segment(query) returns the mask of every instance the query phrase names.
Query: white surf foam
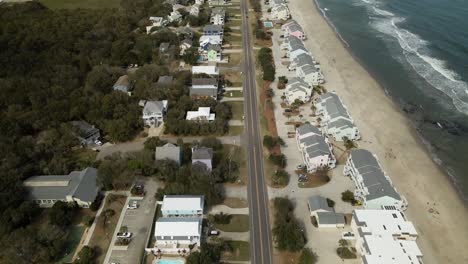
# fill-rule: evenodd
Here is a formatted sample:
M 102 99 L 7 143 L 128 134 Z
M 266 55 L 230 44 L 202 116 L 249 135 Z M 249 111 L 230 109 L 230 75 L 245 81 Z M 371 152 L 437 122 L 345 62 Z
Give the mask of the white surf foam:
M 373 13 L 371 25 L 380 32 L 392 37 L 397 40 L 405 58 L 407 63 L 411 65 L 415 72 L 426 80 L 432 86 L 450 97 L 455 108 L 460 112 L 468 115 L 468 84 L 462 81 L 458 74 L 449 68 L 446 62 L 440 59 L 433 57 L 429 48 L 429 43 L 417 35 L 405 29 L 400 28 L 398 25 L 404 21 L 404 18 L 396 17 L 393 13 L 374 7 L 367 8 Z

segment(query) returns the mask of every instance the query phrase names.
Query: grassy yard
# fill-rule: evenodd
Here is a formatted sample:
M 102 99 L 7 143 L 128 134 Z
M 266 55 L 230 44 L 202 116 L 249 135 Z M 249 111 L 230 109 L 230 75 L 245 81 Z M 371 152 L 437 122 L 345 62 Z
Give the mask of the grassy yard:
M 231 28 L 234 27 L 240 27 L 242 23 L 242 20 L 238 19 L 240 20 L 235 19 L 237 20 L 230 19 L 226 24 L 226 26 L 231 27 Z
M 120 4 L 120 0 L 40 0 L 40 2 L 50 9 L 74 9 L 81 8 L 90 9 L 113 8 L 119 8 Z
M 93 234 L 90 241 L 89 245 L 95 247 L 97 252 L 96 263 L 101 263 L 104 261 L 105 255 L 112 239 L 113 234 L 127 197 L 125 196 L 117 196 L 117 200 L 110 202 L 106 201 L 103 211 L 104 213 L 107 209 L 111 209 L 116 213 L 110 217 L 106 220 L 104 215 L 102 213 L 96 220 L 96 226 Z
M 237 102 L 224 102 L 227 104 L 231 106 L 232 116 L 232 120 L 242 120 L 242 118 L 244 114 L 244 107 L 243 102 L 239 102 L 235 101 Z
M 238 90 L 234 91 L 226 91 L 224 95 L 226 97 L 242 97 L 244 96 L 242 91 L 237 91 Z
M 242 57 L 242 53 L 240 52 L 238 53 L 231 53 L 226 55 L 229 57 L 229 60 L 227 64 L 225 65 L 228 67 L 236 66 L 240 66 L 241 65 Z
M 250 246 L 249 242 L 243 241 L 226 241 L 226 243 L 228 243 L 232 249 L 232 251 L 224 251 L 221 258 L 222 260 L 235 261 L 249 261 L 250 259 Z
M 69 232 L 67 240 L 65 244 L 64 253 L 65 254 L 66 254 L 62 259 L 57 262 L 60 263 L 70 263 L 75 252 L 77 247 L 78 246 L 84 231 L 85 231 L 86 227 L 82 225 L 78 226 L 72 226 L 69 228 Z
M 214 226 L 215 228 L 225 232 L 245 232 L 249 231 L 249 215 L 245 215 L 233 214 L 229 224 L 216 224 L 215 222 Z
M 231 136 L 235 136 L 240 135 L 244 133 L 244 126 L 230 126 L 229 129 L 228 134 L 226 135 Z
M 231 208 L 246 208 L 248 205 L 246 200 L 238 198 L 228 197 L 227 199 L 226 197 L 223 203 L 223 204 Z
M 226 37 L 225 38 L 226 41 L 232 45 L 242 45 L 242 36 L 240 35 L 232 35 L 235 33 L 230 33 L 230 35 Z

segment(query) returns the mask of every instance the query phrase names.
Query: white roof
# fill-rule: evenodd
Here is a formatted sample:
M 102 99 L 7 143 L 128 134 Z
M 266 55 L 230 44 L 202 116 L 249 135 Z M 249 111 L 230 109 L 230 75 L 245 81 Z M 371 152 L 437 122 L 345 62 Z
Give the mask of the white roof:
M 391 234 L 389 235 L 406 233 L 417 236 L 417 232 L 412 222 L 406 220 L 403 213 L 397 210 L 363 210 L 354 210 L 354 216 L 359 223 L 364 223 L 364 226 L 360 226 L 365 233 L 369 232 L 374 235 L 378 235 Z
M 218 66 L 193 66 L 192 69 L 192 74 L 196 74 L 203 73 L 211 75 L 219 75 L 219 71 L 217 67 Z
M 418 257 L 422 257 L 422 253 L 419 248 L 415 241 L 403 240 L 395 240 L 390 236 L 365 236 L 364 239 L 368 250 L 370 254 L 363 256 L 367 264 L 419 264 Z
M 200 44 L 205 43 L 218 44 L 222 44 L 223 38 L 222 40 L 222 36 L 216 35 L 206 36 L 208 35 L 202 35 L 199 40 L 199 42 Z M 193 66 L 196 67 L 201 67 L 199 66 Z
M 187 114 L 186 119 L 189 120 L 204 120 L 213 121 L 215 120 L 215 116 L 214 112 L 212 115 L 210 112 L 210 107 L 199 107 L 197 111 L 187 111 Z
M 203 196 L 175 195 L 165 195 L 163 201 L 163 203 L 161 209 L 162 211 L 169 210 L 203 210 Z
M 155 236 L 181 237 L 196 236 L 200 236 L 201 230 L 201 218 L 166 218 L 162 217 L 164 218 L 160 218 L 156 221 L 155 230 Z

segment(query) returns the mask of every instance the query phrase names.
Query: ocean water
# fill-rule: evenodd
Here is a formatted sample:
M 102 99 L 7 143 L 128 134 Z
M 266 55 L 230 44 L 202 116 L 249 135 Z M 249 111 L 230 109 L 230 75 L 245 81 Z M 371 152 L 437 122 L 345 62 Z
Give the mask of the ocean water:
M 438 163 L 451 179 L 463 199 L 468 203 L 468 0 L 453 0 L 449 1 L 433 0 L 317 0 L 317 4 L 352 53 L 361 63 L 381 84 L 389 96 L 399 105 L 412 122 L 424 143 L 432 154 L 434 160 Z

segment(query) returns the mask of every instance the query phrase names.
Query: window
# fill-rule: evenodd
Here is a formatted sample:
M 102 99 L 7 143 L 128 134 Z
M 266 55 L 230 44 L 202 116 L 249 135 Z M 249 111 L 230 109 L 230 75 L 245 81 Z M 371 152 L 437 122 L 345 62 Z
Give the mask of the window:
M 394 213 L 392 213 L 393 218 L 396 218 L 394 219 L 398 218 L 396 214 Z
M 383 225 L 384 230 L 387 230 L 385 225 Z

